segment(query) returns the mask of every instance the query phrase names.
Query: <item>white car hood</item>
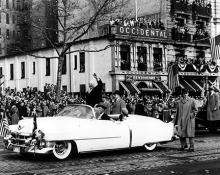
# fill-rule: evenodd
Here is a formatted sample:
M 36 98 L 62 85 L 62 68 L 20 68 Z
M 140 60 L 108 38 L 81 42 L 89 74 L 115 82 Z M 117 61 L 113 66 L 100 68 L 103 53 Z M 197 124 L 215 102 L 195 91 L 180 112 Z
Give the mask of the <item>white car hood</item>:
M 40 130 L 44 133 L 45 133 L 45 139 L 48 140 L 59 140 L 60 136 L 62 136 L 62 140 L 65 139 L 66 139 L 71 137 L 66 133 L 68 133 L 76 132 L 77 128 L 79 128 L 80 119 L 76 118 L 68 117 L 40 117 L 38 118 L 37 119 L 37 129 Z M 33 131 L 33 118 L 29 119 L 24 119 L 18 122 L 17 132 L 21 133 L 23 135 L 31 135 Z M 15 126 L 11 127 L 14 131 Z

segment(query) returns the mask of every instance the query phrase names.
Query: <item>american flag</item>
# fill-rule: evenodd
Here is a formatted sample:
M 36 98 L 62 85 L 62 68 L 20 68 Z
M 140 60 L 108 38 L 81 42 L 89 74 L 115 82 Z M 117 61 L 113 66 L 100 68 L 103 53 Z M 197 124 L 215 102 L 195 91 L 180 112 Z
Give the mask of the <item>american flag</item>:
M 170 90 L 174 91 L 177 86 L 179 86 L 179 82 L 178 71 L 178 65 L 175 63 L 170 63 L 168 66 L 167 70 L 168 74 L 168 86 Z
M 217 35 L 217 36 L 210 39 L 211 48 L 211 52 L 212 60 L 214 61 L 220 59 L 220 35 Z
M 0 136 L 4 137 L 8 134 L 9 130 L 9 126 L 7 118 L 4 116 L 3 116 L 0 123 Z

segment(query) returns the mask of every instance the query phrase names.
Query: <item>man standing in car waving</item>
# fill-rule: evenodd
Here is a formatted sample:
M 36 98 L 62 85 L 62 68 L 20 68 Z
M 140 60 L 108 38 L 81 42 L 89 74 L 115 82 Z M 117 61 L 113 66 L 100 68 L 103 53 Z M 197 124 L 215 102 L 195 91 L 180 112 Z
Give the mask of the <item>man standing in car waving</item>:
M 87 92 L 86 97 L 86 104 L 90 105 L 90 106 L 94 107 L 94 105 L 100 103 L 98 102 L 102 102 L 102 94 L 103 84 L 100 78 L 99 79 L 95 73 L 94 72 L 93 76 L 96 80 L 97 81 L 97 85 L 95 85 L 95 82 L 91 81 L 89 84 L 89 92 Z

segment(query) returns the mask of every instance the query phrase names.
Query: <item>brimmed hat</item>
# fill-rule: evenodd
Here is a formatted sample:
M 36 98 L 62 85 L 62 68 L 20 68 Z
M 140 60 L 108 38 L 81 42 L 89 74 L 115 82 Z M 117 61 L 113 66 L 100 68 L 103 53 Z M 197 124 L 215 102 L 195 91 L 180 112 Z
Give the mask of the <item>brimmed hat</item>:
M 121 96 L 121 92 L 118 90 L 117 90 L 113 93 L 118 95 Z
M 103 107 L 101 108 L 106 109 L 107 108 L 105 104 L 101 102 L 102 103 L 97 104 L 96 107 Z
M 211 86 L 210 85 L 209 90 L 214 90 L 214 88 L 215 87 Z

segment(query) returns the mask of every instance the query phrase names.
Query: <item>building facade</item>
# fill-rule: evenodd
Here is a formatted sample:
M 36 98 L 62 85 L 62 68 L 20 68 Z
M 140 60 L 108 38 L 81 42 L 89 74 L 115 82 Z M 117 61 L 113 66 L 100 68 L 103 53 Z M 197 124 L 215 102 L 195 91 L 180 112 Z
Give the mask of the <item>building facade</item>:
M 212 32 L 212 37 L 214 37 L 220 34 L 220 0 L 211 0 L 212 8 L 212 18 L 211 22 L 212 26 L 211 24 L 212 28 L 211 26 Z
M 55 8 L 56 10 L 56 1 L 38 1 L 39 5 L 35 5 L 37 1 L 27 0 L 6 0 L 4 1 L 0 1 L 0 9 L 1 13 L 0 18 L 0 36 L 1 34 L 0 43 L 0 56 L 6 55 L 10 55 L 25 51 L 34 49 L 47 47 L 50 45 L 46 39 L 45 40 L 46 36 L 50 38 L 52 42 L 57 42 L 58 38 L 56 32 L 51 32 L 46 31 L 46 28 L 50 28 L 57 29 L 57 22 L 55 17 L 56 15 L 52 13 Z M 38 29 L 32 24 L 38 25 Z
M 88 84 L 93 78 L 92 74 L 95 73 L 103 80 L 106 92 L 112 92 L 118 89 L 127 93 L 133 93 L 162 94 L 169 93 L 175 90 L 168 86 L 168 67 L 172 64 L 176 65 L 176 73 L 179 79 L 179 85 L 189 90 L 191 95 L 200 96 L 207 87 L 211 84 L 218 86 L 217 77 L 219 76 L 218 67 L 215 62 L 211 59 L 209 39 L 211 31 L 211 7 L 208 2 L 200 1 L 181 1 L 175 0 L 163 1 L 164 0 L 151 1 L 145 0 L 138 3 L 140 7 L 146 7 L 146 11 L 143 9 L 139 10 L 138 16 L 130 18 L 120 18 L 110 19 L 108 24 L 97 26 L 97 35 L 82 42 L 74 43 L 66 54 L 62 75 L 62 88 L 69 92 L 76 92 L 85 93 L 88 88 Z M 33 57 L 28 55 L 18 55 L 16 56 L 8 56 L 0 58 L 0 68 L 4 77 L 4 88 L 9 87 L 13 89 L 21 90 L 28 86 L 35 87 L 42 91 L 45 83 L 56 84 L 57 68 L 57 60 Z M 31 52 L 32 54 L 42 56 L 56 56 L 56 52 L 52 49 L 39 49 Z M 103 50 L 95 52 L 73 52 L 76 50 Z M 132 0 L 130 6 L 131 9 L 134 5 Z M 151 9 L 149 15 L 147 9 Z
M 1 10 L 0 17 L 0 36 L 1 34 L 0 43 L 0 55 L 5 55 L 10 52 L 11 49 L 16 42 L 20 35 L 20 30 L 17 25 L 19 20 L 20 9 L 22 8 L 20 2 L 18 2 L 14 0 L 7 0 L 3 1 L 0 1 L 0 12 Z

